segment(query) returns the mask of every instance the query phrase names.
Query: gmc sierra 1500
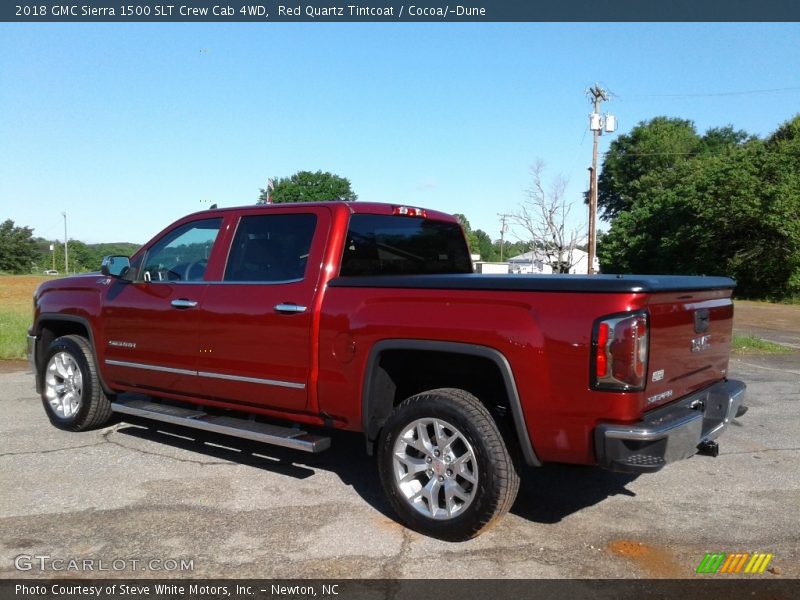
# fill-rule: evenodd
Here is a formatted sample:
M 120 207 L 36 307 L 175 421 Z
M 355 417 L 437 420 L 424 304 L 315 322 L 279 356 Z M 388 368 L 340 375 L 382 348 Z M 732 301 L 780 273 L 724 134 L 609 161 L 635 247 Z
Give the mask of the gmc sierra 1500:
M 594 465 L 625 471 L 649 472 L 699 452 L 715 454 L 717 436 L 743 411 L 744 383 L 727 379 L 733 313 L 732 280 L 721 277 L 474 275 L 463 232 L 454 217 L 418 207 L 335 202 L 215 209 L 185 217 L 163 231 L 131 257 L 105 257 L 101 272 L 47 281 L 35 292 L 33 323 L 29 333 L 29 356 L 47 415 L 55 426 L 76 431 L 104 426 L 113 414 L 138 416 L 311 452 L 325 451 L 331 443 L 324 430 L 334 428 L 363 432 L 369 453 L 375 451 L 386 496 L 404 524 L 430 535 L 452 540 L 470 539 L 509 509 L 517 496 L 520 466 L 555 462 Z

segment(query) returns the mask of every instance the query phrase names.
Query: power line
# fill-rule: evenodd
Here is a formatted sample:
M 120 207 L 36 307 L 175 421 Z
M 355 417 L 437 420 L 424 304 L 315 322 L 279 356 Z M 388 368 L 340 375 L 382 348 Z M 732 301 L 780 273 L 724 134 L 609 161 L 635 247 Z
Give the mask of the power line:
M 701 151 L 681 152 L 664 152 L 642 153 L 630 153 L 626 152 L 622 155 L 626 157 L 633 156 L 657 156 L 680 155 L 688 156 L 711 155 L 718 155 L 722 154 L 722 151 L 713 152 L 706 150 Z M 608 155 L 613 153 L 612 149 L 602 152 L 603 155 Z M 722 149 L 727 150 L 727 146 Z
M 46 229 L 37 227 L 34 227 L 37 233 L 38 237 L 43 237 L 41 238 L 47 239 L 47 235 L 57 228 L 61 226 L 62 222 L 62 218 L 60 218 Z
M 650 156 L 673 155 L 690 155 L 713 154 L 709 152 L 694 151 L 690 152 L 665 152 L 643 153 L 624 153 L 624 156 Z M 602 153 L 602 154 L 607 155 L 613 153 L 609 150 Z
M 800 87 L 789 87 L 785 88 L 778 88 L 751 90 L 733 91 L 706 93 L 663 94 L 632 95 L 626 98 L 616 95 L 615 96 L 618 100 L 635 99 L 668 98 L 687 98 L 710 97 L 722 97 L 737 96 L 780 93 L 800 92 Z

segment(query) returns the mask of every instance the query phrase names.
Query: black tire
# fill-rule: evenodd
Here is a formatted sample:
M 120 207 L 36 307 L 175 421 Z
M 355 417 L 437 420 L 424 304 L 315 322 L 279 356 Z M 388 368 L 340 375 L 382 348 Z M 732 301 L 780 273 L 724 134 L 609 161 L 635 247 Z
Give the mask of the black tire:
M 102 388 L 97 372 L 92 348 L 86 338 L 76 335 L 67 335 L 55 339 L 46 350 L 40 368 L 41 381 L 43 385 L 41 397 L 45 411 L 52 424 L 60 429 L 71 431 L 82 431 L 101 427 L 108 422 L 112 414 L 110 403 Z M 61 415 L 48 398 L 48 393 L 52 394 L 55 388 L 48 381 L 64 384 L 65 378 L 58 374 L 55 363 L 51 365 L 57 355 L 66 353 L 80 371 L 80 389 L 75 394 L 79 399 L 73 413 Z M 48 380 L 49 375 L 56 379 Z
M 428 391 L 408 398 L 394 409 L 381 432 L 378 448 L 378 466 L 382 484 L 389 501 L 403 523 L 420 533 L 448 541 L 463 541 L 473 538 L 492 525 L 511 508 L 519 489 L 519 475 L 518 464 L 510 453 L 494 420 L 484 405 L 474 395 L 458 389 L 443 388 Z M 466 490 L 472 499 L 451 511 L 445 495 L 446 482 L 439 485 L 430 495 L 435 497 L 433 510 L 429 499 L 416 497 L 423 493 L 416 488 L 437 485 L 430 480 L 436 478 L 441 482 L 448 478 L 458 479 L 459 475 L 448 469 L 443 474 L 441 469 L 447 467 L 442 458 L 424 473 L 414 474 L 404 461 L 410 458 L 422 467 L 421 459 L 430 464 L 434 449 L 427 455 L 407 443 L 408 437 L 397 440 L 416 423 L 435 432 L 434 425 L 427 425 L 428 419 L 444 423 L 446 438 L 456 432 L 462 436 L 453 445 L 461 445 L 462 456 L 471 453 L 470 463 L 476 466 L 474 483 L 459 479 L 459 490 Z M 406 492 L 401 489 L 399 470 L 406 469 L 406 474 L 411 478 L 406 484 Z M 395 452 L 402 447 L 404 460 L 396 463 Z M 424 511 L 443 515 L 438 520 Z M 455 460 L 457 449 L 447 460 Z M 419 438 L 418 432 L 413 439 L 416 445 Z M 438 449 L 441 444 L 437 441 L 432 447 Z M 448 505 L 443 509 L 442 500 Z

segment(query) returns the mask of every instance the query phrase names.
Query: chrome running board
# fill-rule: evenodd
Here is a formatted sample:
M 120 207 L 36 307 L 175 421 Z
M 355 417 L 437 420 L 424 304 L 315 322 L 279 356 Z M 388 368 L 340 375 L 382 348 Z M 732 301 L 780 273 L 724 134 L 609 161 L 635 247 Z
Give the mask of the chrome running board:
M 210 415 L 202 411 L 153 402 L 141 399 L 122 399 L 112 403 L 111 408 L 115 412 L 173 424 L 273 445 L 314 453 L 322 452 L 330 447 L 330 438 L 311 434 L 299 429 L 279 426 L 234 417 Z

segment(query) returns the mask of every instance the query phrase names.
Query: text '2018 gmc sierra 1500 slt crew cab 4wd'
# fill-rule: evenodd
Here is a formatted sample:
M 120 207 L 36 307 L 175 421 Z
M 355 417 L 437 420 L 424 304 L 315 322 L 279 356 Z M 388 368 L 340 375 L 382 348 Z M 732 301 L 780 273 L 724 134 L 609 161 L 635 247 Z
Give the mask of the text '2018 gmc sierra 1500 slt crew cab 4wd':
M 702 451 L 713 455 L 718 435 L 743 411 L 744 384 L 727 378 L 733 311 L 733 281 L 722 277 L 474 275 L 463 231 L 453 217 L 431 210 L 358 201 L 213 209 L 188 216 L 166 228 L 132 257 L 105 258 L 101 272 L 44 282 L 34 296 L 34 321 L 29 333 L 29 356 L 47 415 L 55 426 L 76 431 L 104 426 L 115 412 L 313 452 L 328 449 L 330 428 L 364 432 L 368 452 L 375 452 L 384 491 L 402 522 L 426 534 L 450 540 L 470 539 L 509 509 L 517 495 L 521 467 L 549 462 L 593 465 L 633 472 L 649 472 Z

